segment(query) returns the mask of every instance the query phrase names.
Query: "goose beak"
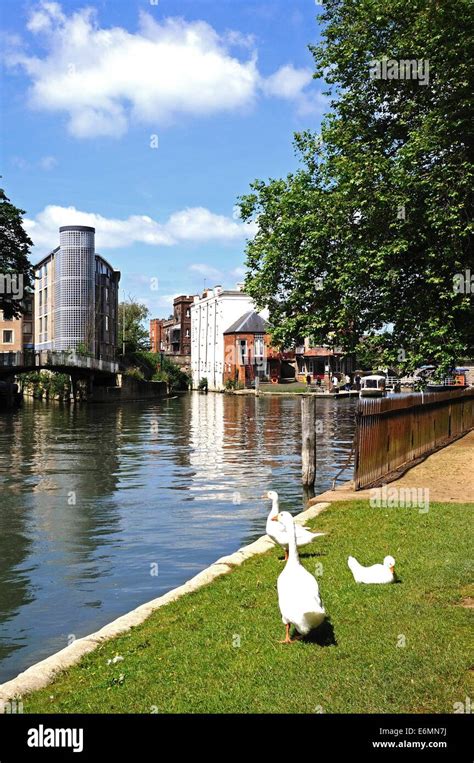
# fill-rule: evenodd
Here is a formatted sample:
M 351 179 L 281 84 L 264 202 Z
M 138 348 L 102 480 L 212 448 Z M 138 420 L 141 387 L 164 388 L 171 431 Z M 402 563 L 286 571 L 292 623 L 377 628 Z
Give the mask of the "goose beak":
M 390 571 L 393 575 L 394 571 L 394 565 L 391 565 L 389 568 Z
M 277 515 L 273 517 L 272 516 L 271 521 L 279 521 L 278 519 L 278 515 Z

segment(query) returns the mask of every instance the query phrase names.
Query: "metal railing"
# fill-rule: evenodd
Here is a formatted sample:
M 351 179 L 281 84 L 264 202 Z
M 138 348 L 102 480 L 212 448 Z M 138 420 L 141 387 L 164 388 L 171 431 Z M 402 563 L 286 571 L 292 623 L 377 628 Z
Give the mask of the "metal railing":
M 32 350 L 28 351 L 0 353 L 0 368 L 8 368 L 13 370 L 17 369 L 20 374 L 23 369 L 40 368 L 74 368 L 100 371 L 108 373 L 119 373 L 119 365 L 116 361 L 111 361 L 80 355 L 73 351 L 60 351 L 44 350 L 38 351 Z

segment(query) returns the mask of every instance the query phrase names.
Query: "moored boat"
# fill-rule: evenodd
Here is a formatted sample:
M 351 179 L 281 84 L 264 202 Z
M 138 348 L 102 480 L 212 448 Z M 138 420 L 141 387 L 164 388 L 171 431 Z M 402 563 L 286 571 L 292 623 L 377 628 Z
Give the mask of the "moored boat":
M 385 396 L 386 378 L 381 375 L 369 375 L 361 379 L 360 397 L 381 397 Z

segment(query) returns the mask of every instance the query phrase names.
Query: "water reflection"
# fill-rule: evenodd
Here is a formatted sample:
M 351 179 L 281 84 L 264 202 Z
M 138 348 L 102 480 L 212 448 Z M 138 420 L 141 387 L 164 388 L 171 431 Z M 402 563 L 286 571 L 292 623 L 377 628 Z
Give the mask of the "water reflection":
M 193 395 L 153 403 L 75 407 L 27 402 L 20 411 L 0 415 L 0 682 L 8 679 L 27 666 L 65 646 L 72 636 L 81 637 L 130 609 L 183 582 L 222 554 L 228 553 L 263 534 L 269 505 L 260 496 L 271 487 L 279 492 L 283 509 L 301 511 L 303 496 L 300 480 L 301 405 L 299 398 L 208 395 Z M 317 417 L 324 419 L 324 434 L 319 438 L 317 492 L 326 488 L 347 455 L 352 440 L 353 404 L 349 401 L 318 401 Z M 153 564 L 158 564 L 159 576 L 151 574 Z

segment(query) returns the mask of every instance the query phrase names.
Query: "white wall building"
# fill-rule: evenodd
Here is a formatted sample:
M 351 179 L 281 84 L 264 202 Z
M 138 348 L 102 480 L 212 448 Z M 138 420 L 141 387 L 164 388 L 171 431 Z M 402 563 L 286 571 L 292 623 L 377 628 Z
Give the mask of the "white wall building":
M 214 289 L 206 289 L 201 296 L 194 296 L 194 303 L 191 307 L 191 369 L 194 389 L 198 386 L 200 379 L 206 376 L 210 390 L 223 390 L 224 358 L 224 331 L 246 312 L 254 309 L 254 301 L 239 288 L 235 290 L 223 290 L 221 286 L 215 286 Z

